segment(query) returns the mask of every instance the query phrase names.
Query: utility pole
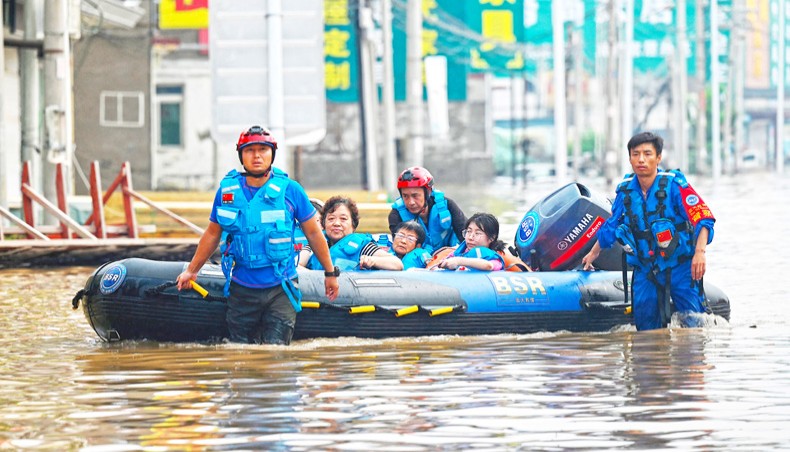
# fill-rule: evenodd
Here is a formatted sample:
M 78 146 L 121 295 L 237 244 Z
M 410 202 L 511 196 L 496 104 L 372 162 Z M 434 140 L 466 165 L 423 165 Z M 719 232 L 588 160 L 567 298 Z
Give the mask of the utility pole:
M 612 185 L 615 175 L 617 158 L 614 147 L 615 127 L 615 110 L 616 110 L 614 97 L 616 90 L 616 63 L 615 40 L 617 32 L 617 14 L 615 0 L 609 0 L 608 8 L 609 10 L 609 26 L 607 40 L 608 48 L 605 87 L 605 94 L 606 116 L 604 137 L 605 141 L 603 156 L 604 173 L 607 186 Z
M 407 46 L 407 78 L 406 82 L 407 94 L 408 125 L 406 149 L 406 166 L 422 166 L 424 161 L 422 111 L 423 90 L 422 75 L 422 0 L 408 0 L 406 36 Z
M 50 200 L 56 200 L 56 163 L 64 163 L 66 184 L 71 183 L 71 162 L 72 144 L 70 127 L 72 111 L 70 101 L 71 79 L 70 44 L 68 30 L 68 2 L 64 0 L 45 0 L 44 19 L 44 46 L 45 106 L 44 115 L 46 135 L 46 160 L 42 169 L 42 181 L 45 197 Z M 52 224 L 56 218 L 49 214 L 45 214 L 44 224 Z
M 40 107 L 40 81 L 38 51 L 33 49 L 20 49 L 22 97 L 21 158 L 22 162 L 30 161 L 33 169 L 32 181 L 33 187 L 41 193 L 41 161 L 39 153 L 41 148 L 40 137 L 40 123 L 39 119 Z M 24 39 L 31 42 L 37 39 L 36 7 L 39 2 L 31 1 L 24 4 Z
M 583 113 L 582 108 L 583 64 L 583 44 L 582 31 L 576 28 L 573 33 L 574 71 L 574 134 L 575 136 L 573 150 L 573 167 L 574 179 L 578 180 L 580 176 L 582 152 L 583 123 L 582 118 Z M 526 121 L 526 115 L 524 117 Z
M 4 39 L 5 30 L 4 19 L 4 14 L 0 14 L 0 118 L 4 118 L 4 113 L 3 109 L 5 93 L 4 92 L 4 79 L 5 75 L 4 54 L 5 50 Z M 0 166 L 7 168 L 8 166 L 6 162 L 7 152 L 4 146 L 5 129 L 4 125 L 5 121 L 0 119 Z M 7 186 L 8 182 L 5 177 L 0 176 L 0 207 L 7 207 L 8 203 Z M 0 219 L 1 222 L 6 220 Z
M 703 174 L 707 169 L 706 129 L 707 102 L 705 85 L 706 59 L 705 36 L 704 5 L 704 0 L 696 0 L 695 7 L 696 51 L 695 69 L 697 82 L 698 95 L 696 137 L 696 160 L 695 169 L 697 174 Z
M 711 35 L 710 39 L 711 53 L 711 60 L 710 64 L 711 76 L 711 122 L 712 144 L 712 176 L 715 181 L 721 176 L 721 158 L 720 113 L 719 52 L 718 0 L 710 0 L 710 25 Z
M 625 0 L 626 5 L 624 29 L 624 38 L 621 67 L 623 79 L 622 82 L 621 113 L 621 135 L 622 139 L 620 149 L 626 149 L 634 128 L 633 123 L 633 52 L 634 30 L 634 0 Z M 617 152 L 618 166 L 623 173 L 627 173 L 631 172 L 630 163 L 624 152 Z
M 375 102 L 375 84 L 373 78 L 373 62 L 371 33 L 373 29 L 372 11 L 365 0 L 360 0 L 358 4 L 357 21 L 357 27 L 359 39 L 359 58 L 362 114 L 363 158 L 365 170 L 364 176 L 365 188 L 371 191 L 380 190 L 379 163 L 376 134 L 377 102 Z
M 397 168 L 395 138 L 395 114 L 394 77 L 392 26 L 392 9 L 391 0 L 381 0 L 382 16 L 383 53 L 382 58 L 382 69 L 383 73 L 382 84 L 383 136 L 383 160 L 382 185 L 389 195 L 394 195 L 396 191 Z
M 555 140 L 555 169 L 556 181 L 560 184 L 564 184 L 567 178 L 567 127 L 565 85 L 566 81 L 565 72 L 565 54 L 564 1 L 554 0 L 552 4 L 553 54 L 554 68 L 554 118 Z
M 687 33 L 687 27 L 686 0 L 677 0 L 677 48 L 679 79 L 678 77 L 679 89 L 679 96 L 678 100 L 679 106 L 678 128 L 680 129 L 678 148 L 679 166 L 684 171 L 688 171 L 689 156 L 687 126 L 687 93 L 688 89 L 687 70 L 687 48 L 688 44 Z
M 728 150 L 732 149 L 733 145 L 733 135 L 732 128 L 734 88 L 735 80 L 735 66 L 737 59 L 735 55 L 736 52 L 734 39 L 729 39 L 729 48 L 727 54 L 727 65 L 729 69 L 727 72 L 727 78 L 725 82 L 724 97 L 724 101 L 723 124 L 721 125 L 722 145 L 721 149 Z M 718 168 L 722 167 L 719 163 Z
M 778 60 L 777 95 L 776 122 L 776 170 L 780 175 L 784 170 L 784 141 L 785 85 L 786 57 L 786 51 L 785 47 L 786 39 L 785 33 L 786 19 L 785 20 L 786 9 L 785 0 L 778 0 L 779 8 L 778 15 L 779 15 Z
M 283 78 L 282 23 L 283 17 L 281 0 L 268 0 L 266 15 L 268 62 L 267 72 L 268 90 L 268 126 L 272 134 L 278 141 L 279 152 L 276 166 L 288 172 L 290 157 L 288 151 L 285 132 L 284 82 Z
M 735 118 L 734 119 L 734 147 L 732 152 L 728 147 L 725 155 L 725 167 L 729 173 L 734 165 L 733 159 L 740 161 L 742 155 L 744 150 L 744 121 L 745 117 L 744 100 L 744 82 L 745 60 L 745 44 L 743 31 L 740 27 L 736 27 L 731 33 L 731 38 L 734 42 L 736 51 L 734 53 L 735 63 L 730 69 L 734 71 L 733 78 L 734 82 L 733 89 Z

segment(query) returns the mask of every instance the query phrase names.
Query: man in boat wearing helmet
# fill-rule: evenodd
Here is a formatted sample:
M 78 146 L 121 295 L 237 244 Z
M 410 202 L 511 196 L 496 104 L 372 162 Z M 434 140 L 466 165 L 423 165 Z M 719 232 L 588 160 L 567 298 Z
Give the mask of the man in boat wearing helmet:
M 388 217 L 390 231 L 394 234 L 396 228 L 401 222 L 414 220 L 421 224 L 426 232 L 426 239 L 423 247 L 432 253 L 444 247 L 458 245 L 463 239 L 463 230 L 467 219 L 463 212 L 454 201 L 444 196 L 444 193 L 433 188 L 433 177 L 427 169 L 420 167 L 410 167 L 403 171 L 398 178 L 397 185 L 400 196 L 392 205 L 392 209 Z
M 294 231 L 298 220 L 306 238 L 325 271 L 325 294 L 329 300 L 334 300 L 338 293 L 338 271 L 333 265 L 323 233 L 315 220 L 316 211 L 301 186 L 273 165 L 278 144 L 269 131 L 259 126 L 254 126 L 241 133 L 236 146 L 238 157 L 244 169 L 242 174 L 233 169 L 224 177 L 216 194 L 208 227 L 201 238 L 194 256 L 188 266 L 177 278 L 178 290 L 188 289 L 202 267 L 220 244 L 222 267 L 226 277 L 225 294 L 228 298 L 227 322 L 231 341 L 246 343 L 289 344 L 292 336 L 297 312 L 301 310 L 301 295 L 298 288 L 295 264 Z
M 659 168 L 664 139 L 650 132 L 643 132 L 632 136 L 627 145 L 630 163 L 635 173 L 627 175 L 617 188 L 617 194 L 612 207 L 612 215 L 601 227 L 597 234 L 597 241 L 582 261 L 585 270 L 590 270 L 602 247 L 611 247 L 616 239 L 623 245 L 628 264 L 634 267 L 633 278 L 633 312 L 637 330 L 664 328 L 670 320 L 673 310 L 686 314 L 706 312 L 706 304 L 702 281 L 706 268 L 706 245 L 712 241 L 715 218 L 706 204 L 690 185 L 679 170 L 665 171 Z M 694 325 L 693 316 L 684 315 L 680 321 Z M 675 306 L 670 306 L 670 298 Z

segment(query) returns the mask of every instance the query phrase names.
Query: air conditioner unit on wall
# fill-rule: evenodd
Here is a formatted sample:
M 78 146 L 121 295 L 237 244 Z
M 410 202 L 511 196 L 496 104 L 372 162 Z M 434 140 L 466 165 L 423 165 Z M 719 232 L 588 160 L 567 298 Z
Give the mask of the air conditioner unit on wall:
M 83 15 L 90 19 L 94 25 L 102 24 L 131 29 L 135 27 L 142 17 L 146 14 L 146 10 L 140 6 L 139 2 L 135 2 L 116 0 L 72 0 L 72 5 L 75 3 L 82 3 L 80 7 Z

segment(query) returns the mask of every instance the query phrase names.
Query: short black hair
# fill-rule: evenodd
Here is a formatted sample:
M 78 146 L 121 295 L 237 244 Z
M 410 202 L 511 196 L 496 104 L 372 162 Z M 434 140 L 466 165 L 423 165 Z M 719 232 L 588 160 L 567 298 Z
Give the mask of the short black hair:
M 421 247 L 424 243 L 426 239 L 426 233 L 424 227 L 420 223 L 415 220 L 410 220 L 408 221 L 402 222 L 397 225 L 394 230 L 394 233 L 397 233 L 401 230 L 405 230 L 410 231 L 415 233 L 417 237 L 417 241 L 416 243 L 417 247 Z
M 645 143 L 651 143 L 655 148 L 657 155 L 661 155 L 663 148 L 663 138 L 658 135 L 648 131 L 638 133 L 632 137 L 627 144 L 627 151 L 630 155 L 631 150 L 636 147 Z
M 324 203 L 322 214 L 322 224 L 326 229 L 326 218 L 329 214 L 334 212 L 341 205 L 345 205 L 351 214 L 352 226 L 355 231 L 358 226 L 360 220 L 358 206 L 351 198 L 337 195 L 330 198 Z

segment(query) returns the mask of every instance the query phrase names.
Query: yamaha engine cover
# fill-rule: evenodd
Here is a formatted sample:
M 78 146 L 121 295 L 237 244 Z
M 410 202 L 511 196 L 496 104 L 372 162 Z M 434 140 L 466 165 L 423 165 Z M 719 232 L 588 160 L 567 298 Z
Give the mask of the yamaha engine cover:
M 603 196 L 591 192 L 586 186 L 576 183 L 570 183 L 541 200 L 525 214 L 516 232 L 515 243 L 521 259 L 532 266 L 533 270 L 546 271 L 558 271 L 572 269 L 580 266 L 582 259 L 590 250 L 596 241 L 596 233 L 611 214 L 611 202 Z M 609 249 L 602 249 L 600 256 L 594 263 L 595 269 L 618 270 L 622 268 L 622 248 L 617 244 Z

